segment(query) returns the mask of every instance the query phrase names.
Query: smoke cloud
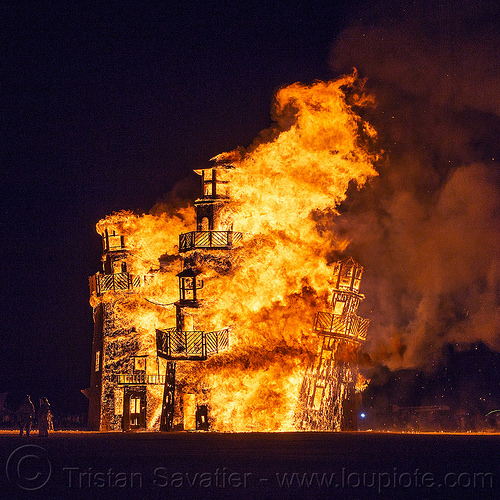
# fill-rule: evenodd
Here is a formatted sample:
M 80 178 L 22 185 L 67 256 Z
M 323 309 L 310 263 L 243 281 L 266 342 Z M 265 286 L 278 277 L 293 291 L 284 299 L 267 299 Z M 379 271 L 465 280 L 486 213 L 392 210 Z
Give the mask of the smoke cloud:
M 380 175 L 361 191 L 352 190 L 335 223 L 337 231 L 350 239 L 346 252 L 365 265 L 363 288 L 366 298 L 360 311 L 372 319 L 367 349 L 373 362 L 385 364 L 393 369 L 429 365 L 444 345 L 450 343 L 466 347 L 473 342 L 481 341 L 500 351 L 500 285 L 500 177 L 498 171 L 500 120 L 500 74 L 498 17 L 493 3 L 475 1 L 473 6 L 454 2 L 447 6 L 415 2 L 410 8 L 396 3 L 391 4 L 392 12 L 367 11 L 368 22 L 359 22 L 344 31 L 332 48 L 330 64 L 335 71 L 346 72 L 356 68 L 374 94 L 377 104 L 365 116 L 377 129 L 384 154 L 378 169 Z

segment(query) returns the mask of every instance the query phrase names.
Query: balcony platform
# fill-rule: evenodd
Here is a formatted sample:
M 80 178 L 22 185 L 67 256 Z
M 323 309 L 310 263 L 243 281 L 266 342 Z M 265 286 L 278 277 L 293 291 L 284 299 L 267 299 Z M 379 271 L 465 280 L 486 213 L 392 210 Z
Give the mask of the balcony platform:
M 225 350 L 229 347 L 229 328 L 217 331 L 208 332 L 200 331 L 179 331 L 175 328 L 171 328 L 167 330 L 156 330 L 157 340 L 157 352 L 159 357 L 169 360 L 187 360 L 200 361 L 205 360 L 210 356 Z
M 123 273 L 105 274 L 97 273 L 89 278 L 90 293 L 99 296 L 106 292 L 113 292 L 131 290 L 145 285 L 153 279 L 154 275 L 135 275 L 128 273 Z
M 239 242 L 242 238 L 242 233 L 230 231 L 193 231 L 191 232 L 179 234 L 179 253 L 200 249 L 215 249 L 228 250 L 233 248 L 235 244 Z
M 362 318 L 354 314 L 340 315 L 327 312 L 317 312 L 315 317 L 313 330 L 321 335 L 327 335 L 329 336 L 361 343 L 365 341 L 370 320 Z
M 143 373 L 125 374 L 121 373 L 114 375 L 116 383 L 120 385 L 164 385 L 165 381 L 165 375 L 149 374 Z

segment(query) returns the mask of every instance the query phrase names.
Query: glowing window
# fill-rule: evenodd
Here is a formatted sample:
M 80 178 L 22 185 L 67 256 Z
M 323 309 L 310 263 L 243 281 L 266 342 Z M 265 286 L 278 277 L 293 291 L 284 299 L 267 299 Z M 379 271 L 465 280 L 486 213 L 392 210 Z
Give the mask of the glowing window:
M 131 397 L 130 400 L 130 413 L 133 414 L 137 414 L 141 412 L 140 406 L 141 398 L 139 397 Z
M 124 240 L 123 236 L 117 235 L 114 229 L 112 234 L 108 235 L 109 249 L 108 247 L 109 250 L 118 248 L 122 248 L 124 245 Z
M 95 358 L 95 370 L 97 373 L 100 369 L 100 357 L 101 353 L 100 351 L 96 351 Z
M 146 358 L 144 357 L 136 357 L 134 360 L 134 367 L 135 371 L 145 371 L 146 369 Z
M 339 301 L 335 303 L 335 307 L 334 314 L 338 315 L 342 315 L 344 310 L 345 302 Z

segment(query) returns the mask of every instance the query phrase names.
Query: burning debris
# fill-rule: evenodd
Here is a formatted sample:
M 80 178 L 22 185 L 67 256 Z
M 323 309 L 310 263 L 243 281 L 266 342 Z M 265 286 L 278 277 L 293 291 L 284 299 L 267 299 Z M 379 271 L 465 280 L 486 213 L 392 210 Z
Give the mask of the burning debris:
M 95 429 L 212 429 L 220 431 L 315 429 L 342 429 L 342 410 L 357 376 L 353 346 L 365 339 L 367 322 L 355 315 L 360 300 L 359 285 L 362 269 L 351 260 L 335 263 L 349 242 L 334 233 L 335 206 L 345 199 L 348 186 L 353 182 L 359 187 L 376 174 L 368 145 L 376 133 L 353 112 L 353 104 L 359 107 L 371 103 L 355 74 L 332 82 L 317 82 L 309 86 L 295 84 L 278 91 L 272 113 L 277 125 L 264 132 L 247 151 L 238 150 L 216 156 L 211 167 L 195 171 L 201 176 L 202 195 L 193 206 L 155 215 L 115 214 L 100 221 L 96 228 L 103 238 L 103 271 L 90 278 L 91 296 L 95 323 L 89 423 Z M 333 313 L 316 313 L 327 304 L 333 278 Z M 318 333 L 322 339 L 322 349 L 312 366 L 317 347 Z M 322 377 L 325 396 L 319 397 Z M 322 325 L 330 317 L 338 323 Z M 328 372 L 317 366 L 318 359 Z

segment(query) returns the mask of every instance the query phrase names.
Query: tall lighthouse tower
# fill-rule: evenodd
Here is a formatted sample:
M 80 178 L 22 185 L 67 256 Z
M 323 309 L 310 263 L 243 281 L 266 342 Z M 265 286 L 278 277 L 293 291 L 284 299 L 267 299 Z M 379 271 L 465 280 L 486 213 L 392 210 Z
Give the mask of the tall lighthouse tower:
M 176 380 L 176 367 L 178 362 L 202 361 L 215 354 L 229 347 L 229 328 L 210 330 L 199 322 L 197 311 L 204 304 L 200 294 L 204 284 L 202 277 L 204 269 L 210 268 L 218 272 L 227 272 L 231 264 L 231 254 L 234 247 L 242 238 L 242 233 L 234 232 L 232 222 L 226 217 L 223 209 L 229 198 L 229 175 L 234 166 L 221 162 L 216 162 L 213 167 L 195 171 L 201 178 L 202 196 L 195 201 L 196 221 L 196 231 L 179 234 L 179 249 L 183 262 L 183 270 L 177 274 L 179 281 L 179 300 L 175 303 L 176 311 L 176 326 L 165 330 L 157 330 L 157 352 L 159 357 L 167 361 L 160 430 L 169 431 L 174 428 L 176 414 L 182 413 L 182 428 L 187 429 L 208 429 L 208 409 L 199 388 L 188 386 L 178 387 Z
M 154 331 L 147 331 L 141 325 L 123 325 L 120 308 L 133 307 L 139 290 L 147 284 L 153 276 L 133 273 L 126 237 L 120 233 L 120 216 L 116 216 L 99 222 L 98 229 L 103 239 L 102 270 L 89 278 L 90 292 L 94 318 L 94 330 L 90 387 L 84 391 L 89 399 L 89 429 L 107 431 L 154 428 L 154 416 L 164 380 L 158 373 L 158 360 L 155 350 L 151 349 L 149 339 L 154 339 Z
M 337 261 L 334 267 L 333 285 L 333 293 L 330 311 L 316 313 L 313 329 L 320 337 L 317 354 L 313 363 L 307 370 L 301 387 L 297 417 L 297 427 L 306 430 L 352 430 L 356 427 L 355 400 L 355 388 L 358 376 L 356 354 L 360 345 L 365 342 L 369 321 L 356 315 L 359 304 L 364 297 L 359 291 L 363 268 L 352 259 Z

